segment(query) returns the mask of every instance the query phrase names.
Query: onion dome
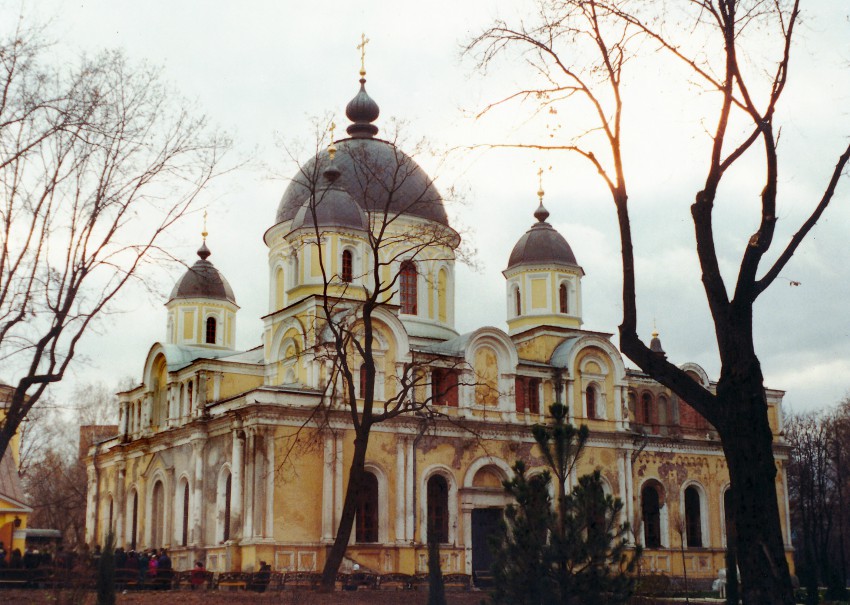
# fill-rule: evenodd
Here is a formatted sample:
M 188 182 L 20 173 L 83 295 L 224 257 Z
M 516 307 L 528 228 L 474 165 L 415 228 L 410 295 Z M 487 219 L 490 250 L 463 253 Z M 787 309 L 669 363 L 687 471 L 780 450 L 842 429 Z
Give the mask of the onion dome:
M 379 107 L 375 101 L 369 96 L 365 89 L 366 78 L 361 77 L 360 81 L 360 90 L 351 101 L 347 104 L 345 114 L 353 122 L 345 129 L 349 135 L 354 138 L 370 138 L 377 134 L 378 128 L 372 123 L 378 118 L 380 111 Z
M 371 138 L 350 138 L 335 142 L 337 152 L 334 161 L 334 169 L 340 173 L 333 186 L 347 193 L 363 211 L 388 212 L 392 214 L 404 214 L 434 221 L 448 226 L 449 222 L 441 196 L 432 181 L 413 159 L 387 141 Z M 277 223 L 293 220 L 299 210 L 308 203 L 311 195 L 311 176 L 321 179 L 322 168 L 329 165 L 328 151 L 324 150 L 302 166 L 285 191 L 278 207 L 276 218 Z
M 337 187 L 330 187 L 316 193 L 315 214 L 315 222 L 319 228 L 337 228 L 361 231 L 366 231 L 368 225 L 366 216 L 364 212 L 346 191 Z M 292 231 L 305 227 L 314 228 L 313 213 L 309 203 L 305 203 L 297 212 L 291 226 Z
M 652 334 L 652 338 L 650 342 L 650 348 L 651 352 L 661 355 L 666 357 L 666 354 L 662 347 L 658 332 L 655 329 Z
M 235 296 L 231 287 L 222 274 L 207 259 L 212 254 L 204 241 L 197 252 L 199 258 L 176 283 L 169 297 L 169 301 L 182 298 L 202 298 L 224 300 L 236 304 Z
M 534 214 L 537 221 L 517 242 L 510 255 L 507 270 L 520 265 L 537 264 L 549 265 L 556 264 L 578 266 L 575 256 L 565 238 L 546 221 L 550 214 L 543 205 L 541 195 L 541 201 Z

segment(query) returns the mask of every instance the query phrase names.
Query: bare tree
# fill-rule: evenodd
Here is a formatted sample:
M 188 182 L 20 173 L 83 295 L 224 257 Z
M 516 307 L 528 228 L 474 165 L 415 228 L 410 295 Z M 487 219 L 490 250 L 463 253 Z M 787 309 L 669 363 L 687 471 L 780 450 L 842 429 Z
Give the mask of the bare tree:
M 161 80 L 158 71 L 130 64 L 118 51 L 81 59 L 69 69 L 49 66 L 42 31 L 22 26 L 0 40 L 0 293 L 0 364 L 13 375 L 14 394 L 0 430 L 1 453 L 23 420 L 51 384 L 62 380 L 83 336 L 129 282 L 140 275 L 141 267 L 152 259 L 162 235 L 189 211 L 202 189 L 222 171 L 222 157 L 230 142 L 187 108 Z
M 770 2 L 759 0 L 693 0 L 673 5 L 638 4 L 624 0 L 540 0 L 531 19 L 515 24 L 499 21 L 469 43 L 468 52 L 474 54 L 484 69 L 500 54 L 518 52 L 528 62 L 538 82 L 489 107 L 517 100 L 534 100 L 536 110 L 554 111 L 568 103 L 574 120 L 582 120 L 575 136 L 553 133 L 554 142 L 533 141 L 516 146 L 574 152 L 585 158 L 604 181 L 615 207 L 620 236 L 623 280 L 623 319 L 619 329 L 621 351 L 641 369 L 687 401 L 717 429 L 722 441 L 732 484 L 732 512 L 738 536 L 737 548 L 745 603 L 793 603 L 793 594 L 781 531 L 775 484 L 776 472 L 763 376 L 753 337 L 753 308 L 759 296 L 773 283 L 829 205 L 850 158 L 850 146 L 840 151 L 819 200 L 811 200 L 810 214 L 764 269 L 760 265 L 772 245 L 777 221 L 777 195 L 779 179 L 777 107 L 787 83 L 794 31 L 800 16 L 799 0 Z M 628 89 L 623 84 L 624 73 L 635 59 L 658 48 L 685 66 L 686 77 L 701 82 L 717 102 L 709 155 L 704 158 L 705 176 L 691 209 L 702 282 L 711 315 L 721 366 L 716 393 L 710 393 L 665 357 L 654 353 L 637 334 L 636 274 L 622 129 Z M 758 227 L 744 247 L 732 293 L 723 277 L 718 255 L 713 214 L 721 186 L 731 169 L 752 157 L 765 166 L 760 173 L 747 172 L 760 183 Z M 752 46 L 758 47 L 760 57 L 775 55 L 766 64 L 757 62 Z M 568 137 L 562 144 L 555 137 Z
M 326 135 L 319 135 L 316 158 L 302 166 L 289 188 L 298 188 L 303 204 L 292 220 L 288 237 L 297 251 L 311 249 L 310 257 L 318 260 L 322 286 L 311 322 L 316 345 L 309 352 L 325 369 L 322 399 L 310 422 L 326 427 L 335 418 L 354 433 L 354 446 L 339 525 L 323 571 L 322 590 L 332 591 L 349 542 L 357 510 L 357 493 L 363 481 L 367 449 L 373 426 L 403 415 L 415 415 L 425 423 L 439 414 L 431 406 L 465 381 L 460 376 L 461 361 L 420 350 L 399 352 L 396 371 L 387 373 L 382 394 L 375 387 L 381 369 L 376 347 L 382 331 L 386 332 L 388 317 L 403 313 L 416 315 L 416 302 L 405 298 L 410 278 L 431 289 L 428 267 L 455 260 L 460 237 L 447 223 L 442 199 L 430 178 L 401 147 L 397 128 L 384 140 L 371 138 L 378 129 L 356 113 L 348 115 L 355 123 L 348 127 L 351 138 L 331 143 L 325 152 Z M 340 249 L 334 239 L 341 233 L 360 244 L 357 263 L 350 256 L 339 261 Z M 439 365 L 454 378 L 444 384 L 430 385 L 430 366 Z
M 21 463 L 20 472 L 29 503 L 34 509 L 28 520 L 29 526 L 59 530 L 67 547 L 72 549 L 84 546 L 87 477 L 85 464 L 78 446 L 81 425 L 113 423 L 117 415 L 114 391 L 101 382 L 75 385 L 71 400 L 61 405 L 47 397 L 34 406 L 22 426 L 21 439 Z

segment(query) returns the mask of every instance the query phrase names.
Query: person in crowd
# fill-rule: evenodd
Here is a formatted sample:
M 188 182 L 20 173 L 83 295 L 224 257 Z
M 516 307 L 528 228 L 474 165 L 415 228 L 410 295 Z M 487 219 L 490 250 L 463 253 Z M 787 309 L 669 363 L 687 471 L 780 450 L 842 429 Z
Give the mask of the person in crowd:
M 159 552 L 158 563 L 158 568 L 161 570 L 172 570 L 172 563 L 170 557 L 169 557 L 165 548 L 161 548 Z
M 15 548 L 12 552 L 11 555 L 9 567 L 13 569 L 19 569 L 23 567 L 23 559 L 22 554 L 19 548 Z
M 206 571 L 203 562 L 199 560 L 195 564 L 190 575 L 190 583 L 193 591 L 204 584 L 206 580 Z

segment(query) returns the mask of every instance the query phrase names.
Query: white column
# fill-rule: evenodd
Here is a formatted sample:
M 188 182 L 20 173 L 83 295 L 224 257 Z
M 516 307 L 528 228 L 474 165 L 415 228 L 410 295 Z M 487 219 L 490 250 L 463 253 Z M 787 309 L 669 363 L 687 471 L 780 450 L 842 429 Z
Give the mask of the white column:
M 92 547 L 97 539 L 96 530 L 97 484 L 95 468 L 91 464 L 87 469 L 87 494 L 86 517 L 86 524 L 85 541 Z
M 129 429 L 129 423 L 130 409 L 131 409 L 129 401 L 123 401 L 120 403 L 119 422 L 119 433 L 122 437 L 130 432 Z
M 405 437 L 399 436 L 397 442 L 396 477 L 396 489 L 395 532 L 396 542 L 402 542 L 406 535 L 405 516 L 406 518 L 405 495 Z
M 329 542 L 333 540 L 333 529 L 334 507 L 332 504 L 334 501 L 334 474 L 335 469 L 334 442 L 333 434 L 329 432 L 325 435 L 324 450 L 323 479 L 322 504 L 322 541 Z
M 628 516 L 628 520 L 632 528 L 632 532 L 634 536 L 634 540 L 636 544 L 642 542 L 637 534 L 639 528 L 634 526 L 636 521 L 635 510 L 635 501 L 633 481 L 633 468 L 631 462 L 631 452 L 627 450 L 623 454 L 623 458 L 625 470 L 626 484 L 626 496 L 624 499 Z
M 231 538 L 237 540 L 242 538 L 243 518 L 243 453 L 245 441 L 245 432 L 240 428 L 233 430 L 231 481 Z
M 273 428 L 267 431 L 266 444 L 266 511 L 264 537 L 272 539 L 274 536 L 274 512 L 275 470 L 275 432 Z
M 406 495 L 405 518 L 405 537 L 408 542 L 412 541 L 414 537 L 414 491 L 415 487 L 414 482 L 413 468 L 414 464 L 413 439 L 406 439 L 405 448 L 407 450 L 406 459 Z
M 119 462 L 117 467 L 116 486 L 116 490 L 113 509 L 113 515 L 114 531 L 116 546 L 123 546 L 124 526 L 123 524 L 125 513 L 125 468 L 124 462 Z
M 335 510 L 334 527 L 334 532 L 336 532 L 342 515 L 344 490 L 343 487 L 343 439 L 340 434 L 335 437 L 335 449 L 336 451 L 334 463 L 334 506 Z
M 627 518 L 628 512 L 628 500 L 626 492 L 625 463 L 623 455 L 617 454 L 617 468 L 619 497 L 623 504 L 623 506 L 618 523 L 622 523 L 625 521 L 631 522 L 632 520 Z
M 194 462 L 193 490 L 191 502 L 191 532 L 190 543 L 197 547 L 202 546 L 204 542 L 203 533 L 203 456 L 205 440 L 201 439 L 192 442 Z
M 573 390 L 573 385 L 574 381 L 570 380 L 564 380 L 563 382 L 564 396 L 565 394 L 564 402 L 568 407 L 568 419 L 569 423 L 573 424 L 575 420 L 575 406 Z
M 245 477 L 244 475 L 245 508 L 243 525 L 244 525 L 243 537 L 249 539 L 254 536 L 255 494 L 256 454 L 256 432 L 254 428 L 250 428 L 246 430 L 247 434 L 247 440 L 245 454 Z

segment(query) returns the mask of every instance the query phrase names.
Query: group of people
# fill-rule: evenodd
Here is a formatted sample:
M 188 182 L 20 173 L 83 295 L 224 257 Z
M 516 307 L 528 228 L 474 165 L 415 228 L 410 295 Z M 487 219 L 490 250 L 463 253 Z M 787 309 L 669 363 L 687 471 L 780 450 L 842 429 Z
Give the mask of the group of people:
M 146 579 L 153 580 L 159 575 L 169 575 L 172 569 L 172 563 L 165 548 L 155 549 L 155 548 L 139 551 L 131 550 L 127 552 L 120 547 L 115 549 L 115 568 L 137 570 L 140 582 L 144 582 Z M 100 549 L 96 546 L 93 559 L 98 560 L 100 556 Z
M 34 569 L 41 566 L 50 566 L 53 562 L 53 557 L 50 552 L 45 551 L 41 552 L 37 549 L 27 546 L 23 554 L 19 548 L 15 548 L 9 553 L 6 551 L 4 543 L 0 540 L 0 569 L 8 568 L 15 569 Z

